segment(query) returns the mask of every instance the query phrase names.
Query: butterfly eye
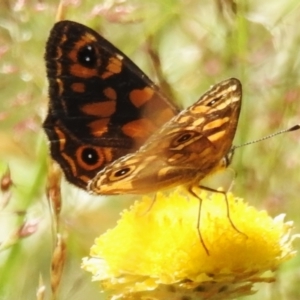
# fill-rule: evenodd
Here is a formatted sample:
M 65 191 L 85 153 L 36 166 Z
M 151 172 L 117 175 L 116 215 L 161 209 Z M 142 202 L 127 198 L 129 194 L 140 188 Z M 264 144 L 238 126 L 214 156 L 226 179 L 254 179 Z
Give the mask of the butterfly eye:
M 123 178 L 128 176 L 128 175 L 134 171 L 135 167 L 131 166 L 132 167 L 125 167 L 118 170 L 112 173 L 110 177 L 111 180 L 119 180 Z
M 77 56 L 79 63 L 86 67 L 91 68 L 92 68 L 96 65 L 97 61 L 96 51 L 92 45 L 87 45 L 79 49 Z

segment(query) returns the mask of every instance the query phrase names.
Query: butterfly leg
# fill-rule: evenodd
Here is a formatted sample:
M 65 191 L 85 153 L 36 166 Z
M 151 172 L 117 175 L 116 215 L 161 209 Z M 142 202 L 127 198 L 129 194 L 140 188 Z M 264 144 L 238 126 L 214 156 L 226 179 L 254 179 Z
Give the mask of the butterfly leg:
M 208 256 L 210 255 L 207 247 L 202 236 L 200 228 L 201 214 L 202 201 L 203 201 L 201 197 L 200 197 L 193 191 L 193 187 L 191 185 L 188 189 L 189 193 L 193 195 L 193 196 L 199 200 L 198 218 L 197 219 L 197 230 L 199 238 L 204 249 Z
M 248 238 L 246 234 L 242 232 L 237 228 L 233 222 L 231 217 L 230 214 L 230 209 L 228 200 L 227 196 L 227 192 L 223 191 L 221 191 L 211 188 L 204 186 L 198 186 L 202 189 L 215 193 L 219 193 L 224 195 L 224 197 L 226 205 L 227 218 L 228 218 L 231 225 L 236 231 Z
M 149 211 L 150 213 L 150 211 L 154 205 L 156 201 L 157 197 L 157 193 L 156 192 L 152 201 L 149 206 L 143 214 L 142 212 L 142 216 L 146 215 Z

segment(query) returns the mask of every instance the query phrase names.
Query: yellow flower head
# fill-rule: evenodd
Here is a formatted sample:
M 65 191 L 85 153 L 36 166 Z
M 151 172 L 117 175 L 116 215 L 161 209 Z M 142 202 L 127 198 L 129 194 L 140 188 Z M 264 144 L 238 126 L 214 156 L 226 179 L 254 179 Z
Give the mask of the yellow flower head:
M 201 212 L 200 229 L 201 235 L 209 253 L 207 254 L 197 232 L 197 223 L 199 208 L 199 200 L 188 194 L 182 194 L 177 189 L 173 194 L 166 196 L 161 193 L 157 193 L 155 203 L 150 197 L 145 197 L 140 201 L 135 203 L 129 211 L 124 211 L 116 227 L 108 231 L 97 239 L 91 249 L 91 258 L 84 258 L 82 268 L 93 273 L 93 280 L 99 281 L 104 289 L 112 291 L 115 298 L 128 299 L 182 299 L 187 296 L 191 299 L 228 299 L 239 296 L 253 293 L 251 284 L 261 281 L 270 281 L 274 280 L 273 273 L 282 262 L 292 257 L 295 253 L 291 245 L 293 238 L 290 233 L 292 226 L 291 222 L 284 222 L 284 215 L 272 219 L 265 211 L 258 211 L 254 208 L 247 205 L 242 199 L 236 198 L 231 194 L 227 195 L 231 219 L 238 231 L 232 225 L 228 219 L 225 198 L 223 194 L 218 193 L 208 194 L 202 190 L 200 196 L 203 201 Z

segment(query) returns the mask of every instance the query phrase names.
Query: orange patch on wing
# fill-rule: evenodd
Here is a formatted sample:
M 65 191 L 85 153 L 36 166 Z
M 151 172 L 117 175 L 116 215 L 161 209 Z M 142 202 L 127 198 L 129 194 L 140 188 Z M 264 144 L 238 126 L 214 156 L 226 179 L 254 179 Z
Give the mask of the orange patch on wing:
M 62 73 L 62 67 L 60 63 L 57 63 L 56 76 L 57 77 L 59 77 Z
M 105 133 L 108 132 L 108 126 L 107 126 L 110 120 L 110 118 L 102 118 L 102 119 L 91 122 L 88 125 L 91 130 L 91 134 L 96 137 L 100 137 L 101 136 Z
M 63 52 L 62 50 L 59 46 L 57 49 L 57 53 L 55 57 L 56 64 L 57 68 L 56 71 L 56 75 L 57 77 L 61 75 L 62 73 L 62 66 L 60 62 L 59 63 L 61 56 L 62 58 Z
M 191 113 L 195 113 L 195 114 L 199 113 L 203 113 L 203 114 L 207 112 L 213 108 L 207 106 L 201 105 L 194 105 L 191 109 Z
M 204 132 L 206 130 L 208 130 L 220 127 L 224 124 L 230 121 L 229 117 L 225 117 L 223 118 L 217 119 L 206 124 L 203 128 Z
M 56 79 L 56 82 L 58 86 L 58 95 L 61 96 L 63 91 L 64 91 L 63 82 L 61 79 Z
M 81 93 L 85 92 L 85 84 L 81 83 L 73 83 L 71 86 L 71 88 L 74 92 Z
M 113 88 L 109 87 L 105 89 L 104 88 L 103 92 L 106 97 L 111 100 L 115 100 L 117 99 L 117 95 L 116 92 Z
M 82 175 L 82 176 L 77 177 L 82 181 L 86 183 L 87 186 L 88 182 L 92 179 L 86 176 Z
M 106 147 L 102 149 L 106 160 L 106 162 L 110 162 L 114 159 L 112 151 L 112 148 L 110 148 Z
M 57 134 L 59 142 L 59 147 L 60 151 L 63 151 L 65 147 L 66 142 L 66 138 L 64 133 L 58 128 L 60 127 L 54 126 L 55 133 Z
M 211 135 L 207 137 L 211 142 L 215 142 L 219 140 L 223 137 L 224 137 L 225 133 L 224 129 L 223 131 L 216 132 L 216 133 Z
M 68 162 L 70 168 L 73 175 L 74 176 L 76 177 L 77 175 L 77 170 L 76 165 L 72 157 L 71 157 L 64 153 L 61 153 L 61 154 L 64 159 L 64 160 Z
M 176 117 L 176 123 L 179 124 L 186 124 L 186 123 L 190 124 L 192 121 L 192 120 L 191 116 L 187 115 L 184 115 Z
M 61 44 L 63 44 L 67 39 L 67 37 L 65 33 L 62 35 L 62 37 L 60 43 Z
M 63 53 L 63 51 L 61 47 L 60 46 L 64 43 L 66 39 L 66 35 L 64 34 L 62 37 L 61 42 L 60 40 L 59 47 L 58 45 L 56 52 L 57 50 L 57 55 L 55 57 L 56 60 L 60 59 L 62 57 Z
M 184 157 L 184 155 L 179 153 L 174 154 L 173 156 L 169 157 L 167 161 L 170 163 L 173 163 L 179 160 L 183 157 Z
M 74 76 L 76 76 L 82 78 L 88 78 L 99 75 L 97 69 L 93 69 L 84 67 L 80 64 L 76 63 L 70 66 L 70 74 Z
M 105 72 L 100 76 L 104 79 L 105 79 L 115 74 L 117 74 L 121 72 L 122 70 L 122 57 L 110 57 L 109 60 L 108 64 L 106 67 L 106 72 Z
M 149 87 L 145 87 L 144 89 L 138 90 L 139 89 L 134 90 L 130 93 L 129 97 L 131 101 L 136 107 L 140 107 L 141 106 L 151 99 L 154 93 L 153 89 Z
M 90 33 L 86 33 L 85 36 L 81 37 L 83 38 L 85 42 L 90 42 L 91 41 L 95 42 L 96 40 L 95 36 L 91 35 Z
M 77 174 L 76 164 L 75 163 L 72 157 L 68 156 L 64 151 L 65 146 L 66 142 L 66 137 L 64 133 L 59 127 L 55 126 L 54 127 L 55 133 L 57 134 L 59 142 L 59 147 L 61 154 L 61 155 L 68 164 L 70 168 L 73 175 L 76 176 Z
M 109 59 L 109 63 L 107 67 L 107 70 L 116 74 L 121 72 L 122 68 L 122 57 L 112 57 Z
M 152 122 L 147 119 L 140 119 L 128 123 L 126 124 L 122 127 L 122 131 L 124 134 L 133 138 L 140 139 L 144 139 L 148 138 L 150 134 L 154 132 L 157 128 L 156 127 Z
M 86 114 L 92 116 L 94 116 L 106 118 L 111 116 L 111 115 L 115 113 L 116 109 L 116 101 L 107 101 L 103 102 L 97 102 L 88 104 L 81 106 L 81 111 Z

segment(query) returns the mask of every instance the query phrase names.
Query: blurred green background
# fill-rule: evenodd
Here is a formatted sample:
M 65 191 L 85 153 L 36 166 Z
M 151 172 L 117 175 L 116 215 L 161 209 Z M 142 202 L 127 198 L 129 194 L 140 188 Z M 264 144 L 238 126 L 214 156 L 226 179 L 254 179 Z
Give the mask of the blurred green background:
M 295 0 L 246 1 L 212 0 L 93 1 L 65 0 L 64 18 L 80 22 L 95 29 L 123 51 L 159 85 L 155 64 L 151 60 L 148 47 L 151 39 L 151 47 L 159 55 L 164 80 L 169 83 L 176 102 L 183 107 L 191 106 L 209 86 L 229 77 L 238 77 L 243 83 L 243 103 L 235 144 L 240 144 L 300 123 L 300 29 L 300 2 Z M 55 233 L 46 194 L 46 180 L 49 157 L 46 137 L 41 127 L 47 108 L 47 82 L 43 57 L 46 40 L 55 21 L 59 1 L 17 1 L 1 0 L 0 8 L 0 174 L 4 174 L 9 166 L 13 183 L 9 192 L 1 192 L 0 198 L 0 299 L 36 299 L 35 295 L 41 275 L 46 286 L 47 300 L 50 294 L 49 271 Z M 295 221 L 295 232 L 300 232 L 300 130 L 237 150 L 231 167 L 237 173 L 234 181 L 233 192 L 258 208 L 267 209 L 272 217 L 285 212 L 287 220 Z M 90 275 L 80 269 L 81 258 L 87 255 L 95 237 L 114 225 L 121 210 L 132 203 L 134 196 L 107 197 L 92 197 L 63 181 L 63 203 L 61 229 L 67 241 L 67 260 L 62 279 L 58 299 L 102 299 L 96 283 L 91 283 Z M 259 292 L 247 299 L 300 300 L 300 266 L 299 255 L 282 267 L 275 283 L 258 285 Z M 27 224 L 25 233 L 18 231 L 22 224 Z M 15 231 L 19 233 L 18 238 L 13 239 Z M 300 249 L 300 243 L 296 241 L 295 248 Z

